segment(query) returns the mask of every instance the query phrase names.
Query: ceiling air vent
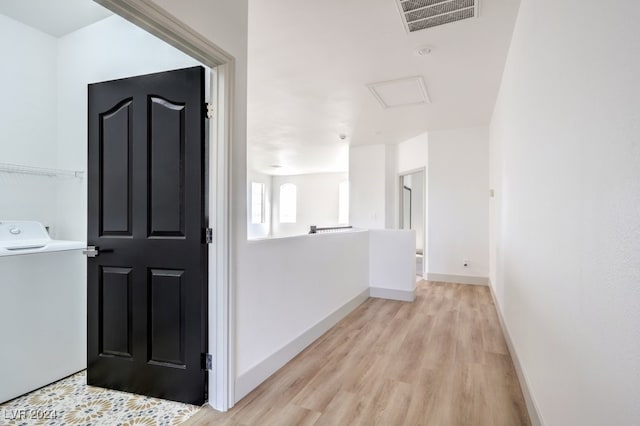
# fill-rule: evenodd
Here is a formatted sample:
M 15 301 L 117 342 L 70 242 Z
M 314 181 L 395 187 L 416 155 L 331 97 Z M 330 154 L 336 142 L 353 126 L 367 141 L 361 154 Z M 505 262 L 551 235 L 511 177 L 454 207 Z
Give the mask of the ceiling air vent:
M 413 32 L 478 16 L 478 8 L 479 0 L 396 0 L 400 10 L 405 28 L 409 32 Z

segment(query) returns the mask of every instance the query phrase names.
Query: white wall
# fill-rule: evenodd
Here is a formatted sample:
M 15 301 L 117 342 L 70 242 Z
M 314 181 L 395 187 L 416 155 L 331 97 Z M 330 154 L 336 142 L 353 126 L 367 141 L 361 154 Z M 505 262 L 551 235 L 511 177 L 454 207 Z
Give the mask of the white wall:
M 57 122 L 58 160 L 59 167 L 75 170 L 86 170 L 87 156 L 87 85 L 91 83 L 198 65 L 196 61 L 118 16 L 113 16 L 58 39 L 57 100 L 58 118 Z M 61 187 L 57 196 L 58 236 L 70 239 L 86 240 L 86 180 Z
M 385 218 L 387 206 L 386 188 L 387 184 L 386 175 L 387 166 L 385 145 L 380 144 L 376 145 L 351 146 L 349 153 L 350 208 L 349 223 L 355 227 L 369 229 L 384 229 L 386 224 Z
M 640 420 L 640 121 L 640 85 L 637 80 L 640 73 L 640 39 L 636 25 L 640 19 L 640 3 L 614 0 L 606 5 L 593 1 L 577 3 L 546 0 L 522 0 L 491 128 L 492 184 L 497 193 L 492 203 L 492 281 L 500 309 L 538 409 L 546 425 L 636 425 Z
M 428 174 L 428 273 L 433 274 L 486 278 L 489 274 L 489 137 L 488 128 L 474 128 L 434 131 L 429 133 L 428 154 L 429 159 Z M 463 266 L 463 259 L 467 259 L 471 262 L 467 268 Z
M 415 253 L 415 241 L 416 235 L 415 231 L 403 230 L 369 230 L 369 279 L 371 296 L 404 301 L 413 301 L 415 297 L 416 270 Z
M 402 174 L 424 168 L 427 166 L 428 156 L 428 151 L 429 133 L 424 133 L 398 144 L 397 149 L 397 169 L 399 174 Z
M 339 184 L 344 181 L 348 181 L 349 177 L 348 173 L 324 173 L 320 174 L 313 174 L 289 176 L 272 176 L 273 187 L 272 198 L 273 202 L 272 221 L 272 236 L 277 237 L 308 234 L 311 225 L 316 225 L 320 227 L 329 227 L 338 226 Z M 280 185 L 291 183 L 297 186 L 297 208 L 296 223 L 280 223 L 279 219 L 280 207 Z
M 272 176 L 250 170 L 248 175 L 247 184 L 247 219 L 248 233 L 247 235 L 249 239 L 264 238 L 271 236 L 272 210 L 273 191 Z M 264 208 L 265 214 L 265 221 L 261 224 L 255 224 L 251 223 L 252 211 L 251 213 L 252 197 L 252 182 L 265 184 L 265 204 Z
M 56 39 L 0 14 L 0 51 L 2 55 L 2 64 L 0 70 L 1 91 L 3 100 L 0 104 L 0 127 L 2 134 L 0 141 L 0 162 L 31 166 L 53 168 L 57 167 L 56 156 L 57 141 L 55 136 L 57 115 L 56 106 Z M 0 219 L 27 220 L 36 220 L 48 225 L 55 225 L 55 196 L 57 180 L 50 177 L 9 174 L 0 172 Z
M 0 105 L 2 132 L 2 156 L 0 161 L 4 162 L 56 168 L 56 142 L 55 138 L 56 120 L 56 39 L 46 34 L 0 14 L 0 50 L 2 54 L 2 65 L 0 69 L 3 101 Z
M 397 145 L 385 145 L 385 224 L 385 228 L 392 229 L 396 227 L 397 221 L 397 214 L 399 209 L 396 207 L 399 201 L 397 186 L 398 188 L 397 165 Z
M 252 259 L 241 270 L 238 292 L 237 343 L 237 368 L 238 380 L 236 392 L 237 398 L 241 398 L 297 353 L 288 348 L 298 339 L 347 303 L 368 290 L 369 282 L 369 240 L 367 231 L 305 235 L 286 238 L 268 239 L 248 242 Z

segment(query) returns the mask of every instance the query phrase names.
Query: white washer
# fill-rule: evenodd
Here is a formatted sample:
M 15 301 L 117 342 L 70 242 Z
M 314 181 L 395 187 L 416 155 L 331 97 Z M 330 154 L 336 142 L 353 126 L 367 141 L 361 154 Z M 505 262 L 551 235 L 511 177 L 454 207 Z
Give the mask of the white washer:
M 2 332 L 0 338 L 0 403 L 15 398 L 86 368 L 86 259 L 81 251 L 87 246 L 84 242 L 52 240 L 43 226 L 38 222 L 0 220 L 0 321 Z

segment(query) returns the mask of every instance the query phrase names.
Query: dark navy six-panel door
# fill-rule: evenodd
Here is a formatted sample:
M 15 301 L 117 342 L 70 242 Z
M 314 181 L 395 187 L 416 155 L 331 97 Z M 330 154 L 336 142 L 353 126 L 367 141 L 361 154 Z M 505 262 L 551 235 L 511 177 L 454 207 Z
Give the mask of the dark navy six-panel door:
M 196 67 L 89 85 L 88 244 L 98 247 L 98 257 L 88 258 L 88 384 L 195 404 L 203 404 L 206 393 L 206 373 L 202 367 L 202 357 L 207 345 L 207 250 L 203 235 L 205 226 L 204 171 L 204 68 Z

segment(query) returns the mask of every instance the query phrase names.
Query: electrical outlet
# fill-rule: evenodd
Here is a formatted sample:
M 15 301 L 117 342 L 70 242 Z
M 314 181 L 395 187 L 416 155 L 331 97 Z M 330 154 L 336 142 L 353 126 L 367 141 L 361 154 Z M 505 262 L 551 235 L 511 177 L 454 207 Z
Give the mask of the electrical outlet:
M 465 267 L 469 267 L 470 265 L 470 261 L 467 259 L 463 259 L 463 266 Z

